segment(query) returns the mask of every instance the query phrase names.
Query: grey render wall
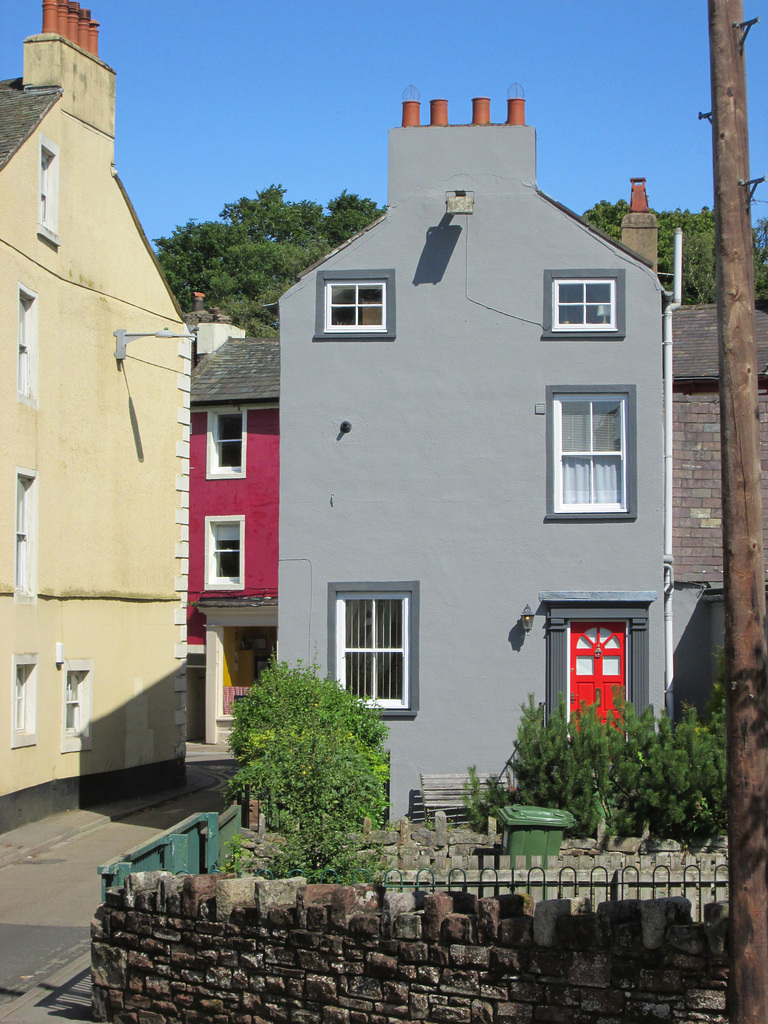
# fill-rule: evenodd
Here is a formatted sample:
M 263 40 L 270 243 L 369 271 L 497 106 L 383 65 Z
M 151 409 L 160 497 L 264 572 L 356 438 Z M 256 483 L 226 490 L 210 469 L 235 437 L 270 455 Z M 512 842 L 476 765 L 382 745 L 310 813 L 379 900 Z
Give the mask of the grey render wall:
M 316 272 L 309 272 L 281 301 L 281 457 L 279 654 L 282 660 L 313 660 L 334 675 L 333 655 L 328 650 L 328 583 L 420 581 L 419 710 L 415 717 L 390 720 L 393 811 L 404 813 L 421 772 L 458 772 L 472 762 L 485 770 L 501 770 L 512 749 L 521 705 L 529 692 L 544 701 L 546 610 L 537 596 L 546 591 L 662 591 L 662 431 L 659 285 L 646 265 L 590 230 L 535 189 L 535 129 L 509 126 L 393 129 L 390 133 L 390 205 L 387 217 L 325 261 L 322 270 L 396 270 L 397 338 L 385 341 L 315 341 Z M 637 519 L 623 522 L 546 522 L 546 455 L 545 386 L 636 385 L 637 403 Z M 626 340 L 542 340 L 544 269 L 613 268 L 626 271 Z M 650 701 L 663 706 L 661 601 L 650 606 Z M 474 214 L 444 220 L 446 190 L 474 191 Z M 533 630 L 522 642 L 519 615 L 527 603 L 537 612 Z M 349 420 L 351 432 L 340 433 L 341 421 Z
M 685 705 L 695 705 L 699 711 L 703 710 L 710 695 L 712 686 L 717 676 L 717 653 L 724 640 L 724 610 L 721 587 L 709 588 L 695 583 L 677 582 L 675 586 L 673 603 L 674 641 L 675 648 L 674 667 L 674 689 L 675 717 L 679 718 Z

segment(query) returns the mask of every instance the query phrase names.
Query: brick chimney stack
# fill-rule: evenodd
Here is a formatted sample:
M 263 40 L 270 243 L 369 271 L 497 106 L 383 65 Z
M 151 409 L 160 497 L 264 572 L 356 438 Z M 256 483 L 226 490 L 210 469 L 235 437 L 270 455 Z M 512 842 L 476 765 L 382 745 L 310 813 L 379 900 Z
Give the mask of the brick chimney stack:
M 630 212 L 622 220 L 622 242 L 629 247 L 646 258 L 652 263 L 655 272 L 658 268 L 658 228 L 656 215 L 650 209 L 645 186 L 646 178 L 631 178 Z

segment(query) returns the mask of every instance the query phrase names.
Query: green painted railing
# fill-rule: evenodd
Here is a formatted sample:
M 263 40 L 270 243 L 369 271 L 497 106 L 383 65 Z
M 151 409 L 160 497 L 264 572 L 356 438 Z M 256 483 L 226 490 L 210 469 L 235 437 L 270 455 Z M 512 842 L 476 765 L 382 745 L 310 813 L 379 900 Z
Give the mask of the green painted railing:
M 102 879 L 102 900 L 108 888 L 122 886 L 127 875 L 133 872 L 159 870 L 169 871 L 175 874 L 208 874 L 220 870 L 220 859 L 224 845 L 239 831 L 241 812 L 240 806 L 234 805 L 221 814 L 213 812 L 195 814 L 149 840 L 132 848 L 108 863 L 96 868 Z

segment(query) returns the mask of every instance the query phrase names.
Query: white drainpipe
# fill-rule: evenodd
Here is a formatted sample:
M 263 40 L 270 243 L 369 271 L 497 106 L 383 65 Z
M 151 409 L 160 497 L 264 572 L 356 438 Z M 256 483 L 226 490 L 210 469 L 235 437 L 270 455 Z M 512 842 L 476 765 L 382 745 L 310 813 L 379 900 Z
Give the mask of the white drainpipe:
M 674 270 L 672 294 L 664 292 L 665 303 L 663 317 L 663 370 L 664 392 L 664 553 L 663 557 L 664 585 L 665 684 L 665 704 L 670 720 L 674 712 L 674 640 L 673 621 L 674 565 L 673 554 L 673 355 L 672 320 L 673 312 L 681 306 L 682 284 L 682 229 L 677 227 L 674 234 Z

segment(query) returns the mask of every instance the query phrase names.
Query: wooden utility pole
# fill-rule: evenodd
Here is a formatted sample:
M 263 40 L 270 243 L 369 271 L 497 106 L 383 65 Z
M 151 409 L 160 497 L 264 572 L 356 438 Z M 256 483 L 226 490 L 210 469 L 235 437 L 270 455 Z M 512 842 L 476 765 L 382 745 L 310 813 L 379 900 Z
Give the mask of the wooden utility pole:
M 754 295 L 745 60 L 745 39 L 751 25 L 744 22 L 742 0 L 708 0 L 711 72 L 720 379 L 725 635 L 725 680 L 727 713 L 730 928 L 729 1014 L 732 1024 L 764 1024 L 768 1019 L 768 717 L 766 677 L 765 592 L 757 368 L 754 332 Z

